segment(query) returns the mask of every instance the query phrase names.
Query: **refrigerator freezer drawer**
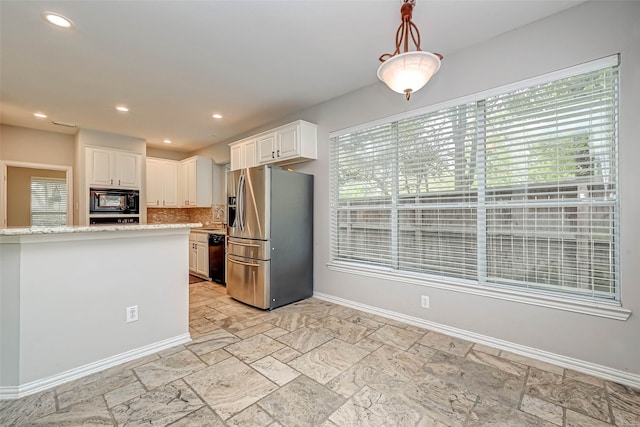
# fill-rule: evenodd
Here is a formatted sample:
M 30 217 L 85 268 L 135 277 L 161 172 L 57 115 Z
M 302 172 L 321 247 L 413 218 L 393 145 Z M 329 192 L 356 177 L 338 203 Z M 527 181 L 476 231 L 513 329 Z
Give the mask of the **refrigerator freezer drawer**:
M 228 240 L 227 251 L 230 255 L 234 255 L 240 257 L 264 260 L 270 259 L 269 242 L 270 241 L 248 239 L 230 238 Z
M 270 304 L 270 261 L 259 260 L 236 257 L 230 254 L 227 256 L 227 294 L 231 297 L 246 304 L 263 309 L 269 308 Z

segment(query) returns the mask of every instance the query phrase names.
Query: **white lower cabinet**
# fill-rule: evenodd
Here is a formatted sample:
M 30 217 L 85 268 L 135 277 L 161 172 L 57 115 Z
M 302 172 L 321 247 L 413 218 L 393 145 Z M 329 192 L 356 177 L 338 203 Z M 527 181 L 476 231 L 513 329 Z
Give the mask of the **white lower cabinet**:
M 205 278 L 209 278 L 208 235 L 207 233 L 191 232 L 189 240 L 189 269 L 190 273 Z
M 189 272 L 192 273 L 196 273 L 197 248 L 197 243 L 195 240 L 195 236 L 193 232 L 191 235 L 190 233 L 189 246 Z

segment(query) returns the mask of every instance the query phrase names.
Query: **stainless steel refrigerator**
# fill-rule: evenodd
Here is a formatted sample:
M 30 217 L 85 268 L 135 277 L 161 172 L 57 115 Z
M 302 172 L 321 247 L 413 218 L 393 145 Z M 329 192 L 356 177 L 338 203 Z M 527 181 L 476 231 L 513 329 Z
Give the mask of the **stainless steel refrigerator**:
M 262 166 L 228 172 L 227 183 L 229 235 L 227 249 L 227 292 L 232 298 L 261 309 L 273 309 L 311 296 L 313 292 L 313 176 L 269 166 Z

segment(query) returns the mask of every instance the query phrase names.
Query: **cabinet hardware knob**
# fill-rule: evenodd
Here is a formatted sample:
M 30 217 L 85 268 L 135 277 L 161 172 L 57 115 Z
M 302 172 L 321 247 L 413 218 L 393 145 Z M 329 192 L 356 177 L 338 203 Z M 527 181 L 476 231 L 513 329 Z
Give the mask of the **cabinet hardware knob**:
M 274 151 L 272 151 L 272 158 L 275 158 L 274 153 Z
M 280 151 L 278 148 L 277 153 L 277 157 L 280 157 Z

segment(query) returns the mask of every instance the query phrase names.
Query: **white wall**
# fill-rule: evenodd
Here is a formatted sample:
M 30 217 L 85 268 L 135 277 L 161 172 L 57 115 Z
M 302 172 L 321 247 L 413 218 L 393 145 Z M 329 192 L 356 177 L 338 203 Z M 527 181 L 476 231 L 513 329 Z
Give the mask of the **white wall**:
M 73 166 L 74 160 L 74 136 L 72 135 L 6 125 L 0 125 L 0 139 L 2 143 L 0 146 L 0 160 L 18 162 L 37 163 L 50 165 Z
M 318 161 L 293 166 L 297 170 L 315 175 L 314 250 L 314 269 L 315 291 L 499 339 L 635 374 L 640 374 L 640 239 L 640 200 L 637 196 L 637 184 L 640 180 L 637 168 L 640 163 L 640 34 L 640 2 L 588 2 L 466 50 L 451 54 L 446 53 L 441 70 L 425 88 L 413 95 L 409 102 L 380 83 L 330 101 L 268 125 L 266 129 L 298 119 L 303 119 L 318 124 Z M 628 320 L 620 321 L 415 285 L 330 271 L 325 265 L 329 260 L 329 132 L 489 89 L 610 55 L 619 52 L 623 55 L 620 70 L 620 157 L 621 243 L 621 281 L 623 306 L 634 311 Z M 422 293 L 431 297 L 431 308 L 427 310 L 419 308 Z
M 230 162 L 230 154 L 228 144 L 224 142 L 221 142 L 207 147 L 202 149 L 195 152 L 194 155 L 204 156 L 212 158 L 216 164 L 226 164 Z M 241 140 L 240 136 L 239 138 L 233 140 Z
M 163 149 L 151 146 L 147 146 L 146 154 L 148 158 L 149 157 L 164 159 L 180 161 L 191 156 L 187 153 Z

